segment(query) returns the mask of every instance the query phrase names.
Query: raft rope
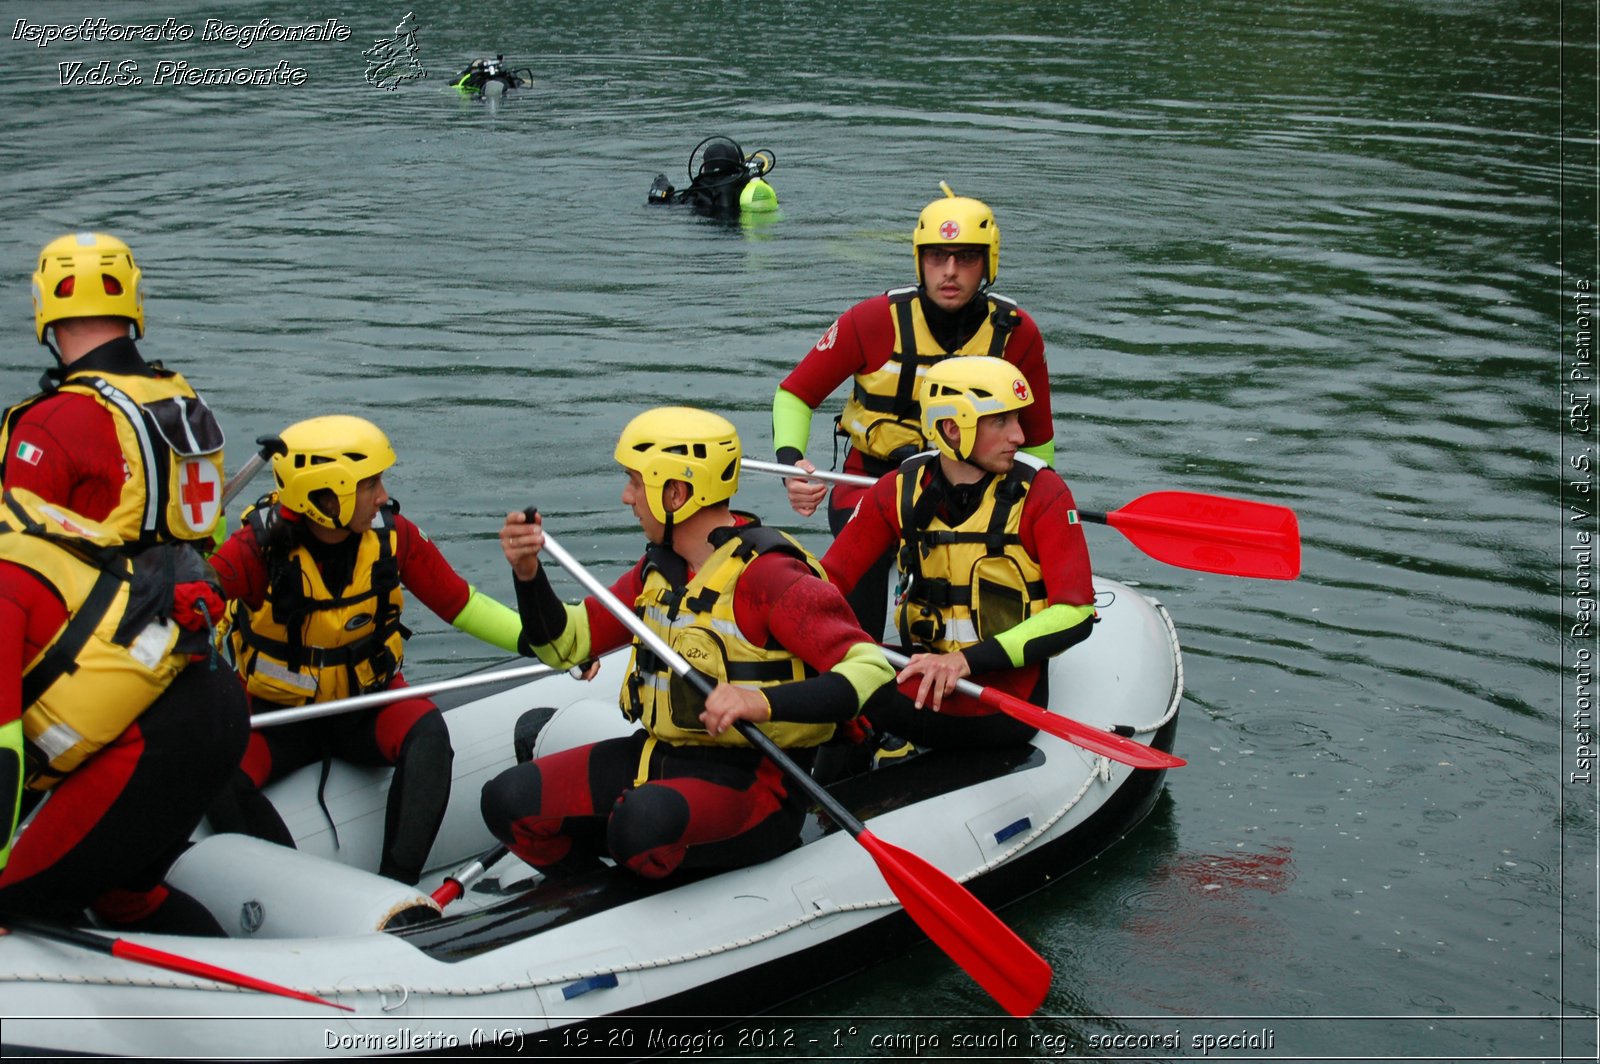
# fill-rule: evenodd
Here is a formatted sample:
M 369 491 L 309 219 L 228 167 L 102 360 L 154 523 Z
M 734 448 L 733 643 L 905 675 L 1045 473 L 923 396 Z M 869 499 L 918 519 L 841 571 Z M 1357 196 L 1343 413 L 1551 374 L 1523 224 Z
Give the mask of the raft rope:
M 308 988 L 307 992 L 331 998 L 365 995 L 378 996 L 381 1010 L 392 1013 L 414 997 L 468 997 L 533 990 L 552 985 L 563 985 L 601 975 L 640 972 L 708 958 L 763 942 L 823 918 L 846 913 L 898 907 L 900 902 L 892 896 L 820 908 L 759 933 L 701 949 L 657 958 L 571 971 L 558 975 L 474 986 L 406 987 L 400 984 L 340 985 Z M 120 977 L 12 972 L 0 972 L 0 982 L 22 982 L 256 993 L 239 987 L 206 981 L 184 981 L 146 977 Z M 1099 755 L 1076 793 L 1056 812 L 1005 851 L 955 879 L 965 882 L 1006 862 L 1052 828 L 1079 803 L 1098 778 L 1108 782 L 1112 766 L 1108 759 Z M 1166 711 L 1155 723 L 1135 728 L 1135 733 L 1156 732 L 1177 714 L 1184 690 L 1183 660 L 1176 633 L 1167 610 L 1159 603 L 1151 601 L 1164 624 L 1175 662 L 1174 685 Z M 387 1006 L 388 995 L 400 990 L 405 995 L 398 1005 Z

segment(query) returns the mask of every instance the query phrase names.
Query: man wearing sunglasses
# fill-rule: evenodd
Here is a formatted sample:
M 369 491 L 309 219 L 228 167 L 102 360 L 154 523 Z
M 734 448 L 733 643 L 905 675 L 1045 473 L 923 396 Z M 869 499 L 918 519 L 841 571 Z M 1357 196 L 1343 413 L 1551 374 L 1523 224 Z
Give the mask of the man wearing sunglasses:
M 924 447 L 918 397 L 920 380 L 930 366 L 952 356 L 983 355 L 1003 358 L 1023 374 L 1035 400 L 1022 412 L 1023 450 L 1048 464 L 1053 461 L 1053 427 L 1048 373 L 1042 337 L 1033 319 L 1010 300 L 989 290 L 998 273 L 999 229 L 992 210 L 980 200 L 957 196 L 941 181 L 945 195 L 922 210 L 913 234 L 917 284 L 869 298 L 843 313 L 778 388 L 773 403 L 774 444 L 778 460 L 811 471 L 817 468 L 805 458 L 813 412 L 845 379 L 854 377 L 852 391 L 836 421 L 837 434 L 850 440 L 843 470 L 878 478 Z M 863 628 L 876 637 L 884 632 L 892 552 L 885 553 L 860 579 L 849 599 Z M 786 483 L 791 505 L 803 517 L 816 512 L 828 489 L 819 481 L 790 478 Z M 829 505 L 829 524 L 836 536 L 850 518 L 865 488 L 843 485 L 835 487 Z

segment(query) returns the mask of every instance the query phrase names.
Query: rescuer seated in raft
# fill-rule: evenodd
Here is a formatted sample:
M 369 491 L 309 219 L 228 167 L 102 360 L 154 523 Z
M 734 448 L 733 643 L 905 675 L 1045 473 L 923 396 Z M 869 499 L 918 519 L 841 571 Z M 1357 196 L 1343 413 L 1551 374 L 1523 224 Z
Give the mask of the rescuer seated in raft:
M 651 205 L 686 204 L 699 213 L 717 217 L 736 218 L 743 212 L 761 213 L 776 210 L 778 205 L 776 192 L 763 178 L 775 168 L 775 155 L 764 148 L 747 157 L 737 143 L 722 135 L 705 138 L 691 153 L 688 170 L 692 183 L 684 189 L 675 189 L 664 174 L 658 174 L 649 191 L 647 203 Z
M 384 433 L 369 421 L 352 416 L 326 416 L 297 423 L 263 444 L 279 449 L 271 461 L 278 490 L 260 500 L 211 560 L 230 604 L 227 637 L 254 711 L 297 706 L 406 686 L 401 673 L 404 641 L 411 633 L 402 623 L 403 586 L 451 625 L 503 650 L 516 652 L 521 623 L 515 612 L 472 588 L 388 496 L 381 477 L 397 457 Z M 442 714 L 430 699 L 413 696 L 370 709 L 255 730 L 233 781 L 210 811 L 211 826 L 294 846 L 293 836 L 259 788 L 297 768 L 334 756 L 360 764 L 395 766 L 389 792 L 379 873 L 409 885 L 418 882 L 448 805 L 453 752 Z
M 223 930 L 199 902 L 164 882 L 164 877 L 242 753 L 249 732 L 243 691 L 226 670 L 211 668 L 206 614 L 222 609 L 204 562 L 187 547 L 169 542 L 148 547 L 131 559 L 117 530 L 17 487 L 0 499 L 0 912 L 77 924 L 88 906 L 102 924 L 120 930 L 222 936 Z M 17 824 L 41 799 L 43 804 L 22 831 Z
M 895 621 L 909 662 L 896 677 L 899 687 L 880 692 L 864 711 L 873 726 L 921 746 L 978 749 L 1027 743 L 1036 729 L 955 689 L 967 676 L 1041 707 L 1048 706 L 1049 659 L 1090 636 L 1096 617 L 1090 560 L 1072 494 L 1061 476 L 1024 451 L 1023 417 L 1035 400 L 1025 374 L 1013 364 L 993 357 L 977 355 L 944 359 L 926 370 L 920 395 L 922 427 L 931 449 L 910 457 L 869 489 L 821 562 L 833 583 L 848 593 L 884 551 L 897 551 L 902 575 Z
M 625 427 L 613 453 L 627 475 L 621 496 L 647 540 L 645 554 L 610 587 L 657 635 L 716 684 L 709 696 L 682 682 L 593 595 L 572 606 L 558 598 L 540 557 L 546 543 L 540 518 L 510 513 L 499 535 L 512 570 L 526 645 L 548 665 L 566 668 L 633 642 L 630 673 L 619 693 L 621 711 L 639 727 L 632 734 L 555 752 L 507 769 L 484 786 L 481 807 L 488 830 L 522 860 L 548 875 L 569 875 L 599 867 L 602 854 L 640 878 L 661 879 L 681 869 L 738 868 L 772 858 L 796 845 L 809 801 L 774 762 L 745 739 L 734 723 L 748 720 L 805 769 L 839 723 L 854 718 L 869 695 L 892 681 L 893 670 L 811 556 L 792 538 L 730 507 L 737 490 L 742 449 L 734 425 L 716 414 L 692 408 L 662 407 L 640 414 Z

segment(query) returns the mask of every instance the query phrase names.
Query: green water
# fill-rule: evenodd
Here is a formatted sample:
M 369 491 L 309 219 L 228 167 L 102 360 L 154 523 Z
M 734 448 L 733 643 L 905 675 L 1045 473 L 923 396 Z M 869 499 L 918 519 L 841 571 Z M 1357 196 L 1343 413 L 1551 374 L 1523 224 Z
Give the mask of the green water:
M 1582 287 L 1595 284 L 1595 5 L 1522 2 L 912 3 L 437 4 L 416 12 L 422 78 L 389 92 L 367 84 L 361 53 L 408 8 L 314 9 L 264 2 L 6 6 L 0 30 L 0 187 L 3 197 L 0 388 L 8 402 L 29 393 L 48 356 L 31 342 L 27 279 L 37 247 L 67 229 L 104 228 L 130 240 L 147 277 L 148 354 L 179 365 L 213 402 L 241 463 L 254 437 L 319 412 L 359 412 L 388 428 L 401 455 L 389 487 L 471 581 L 510 598 L 493 534 L 504 511 L 537 503 L 576 554 L 606 570 L 640 550 L 609 453 L 618 427 L 645 405 L 685 401 L 727 412 L 765 458 L 772 388 L 845 306 L 911 279 L 910 225 L 941 179 L 995 207 L 1003 233 L 999 289 L 1034 313 L 1049 345 L 1060 466 L 1085 507 L 1109 510 L 1148 490 L 1177 489 L 1261 498 L 1296 508 L 1306 546 L 1296 583 L 1243 581 L 1161 566 L 1104 528 L 1090 538 L 1096 568 L 1163 599 L 1185 640 L 1188 693 L 1169 793 L 1143 828 L 1098 863 L 1005 914 L 1056 966 L 1047 1015 L 1004 1025 L 962 974 L 929 947 L 791 1005 L 781 1019 L 838 1048 L 841 1055 L 1197 1057 L 1193 1036 L 1272 1032 L 1272 1047 L 1213 1048 L 1212 1059 L 1551 1059 L 1595 1053 L 1597 791 L 1577 773 L 1578 658 L 1595 640 L 1570 638 L 1583 575 L 1573 549 L 1585 476 L 1571 463 L 1596 437 L 1575 411 Z M 654 173 L 680 180 L 691 146 L 712 132 L 776 153 L 780 217 L 741 228 L 643 206 Z M 13 39 L 15 19 L 59 24 L 87 13 L 123 23 L 343 19 L 349 42 L 35 43 Z M 304 69 L 298 87 L 62 86 L 57 63 L 108 60 L 153 78 L 158 62 Z M 420 614 L 406 671 L 419 681 L 498 659 L 494 653 Z M 444 82 L 471 58 L 501 52 L 536 84 L 504 100 L 462 100 Z M 826 530 L 787 514 L 777 485 L 751 478 L 740 499 L 820 547 Z M 939 1045 L 869 1047 L 868 1032 L 940 1037 Z M 960 1051 L 955 1038 L 998 1031 L 1022 1038 Z M 1090 1037 L 1118 1032 L 1152 1041 L 1098 1049 Z M 828 455 L 819 417 L 812 452 Z

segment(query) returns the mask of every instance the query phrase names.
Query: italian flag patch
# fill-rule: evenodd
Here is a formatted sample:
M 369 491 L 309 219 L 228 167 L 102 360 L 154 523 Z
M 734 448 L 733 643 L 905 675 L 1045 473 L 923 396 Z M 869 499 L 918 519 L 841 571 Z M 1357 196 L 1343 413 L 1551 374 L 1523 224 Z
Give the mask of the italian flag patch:
M 26 442 L 20 442 L 14 455 L 17 459 L 30 465 L 37 466 L 45 454 L 41 448 Z
M 1069 525 L 1073 525 L 1081 523 L 1078 511 L 1076 509 L 1068 510 L 1067 520 Z

